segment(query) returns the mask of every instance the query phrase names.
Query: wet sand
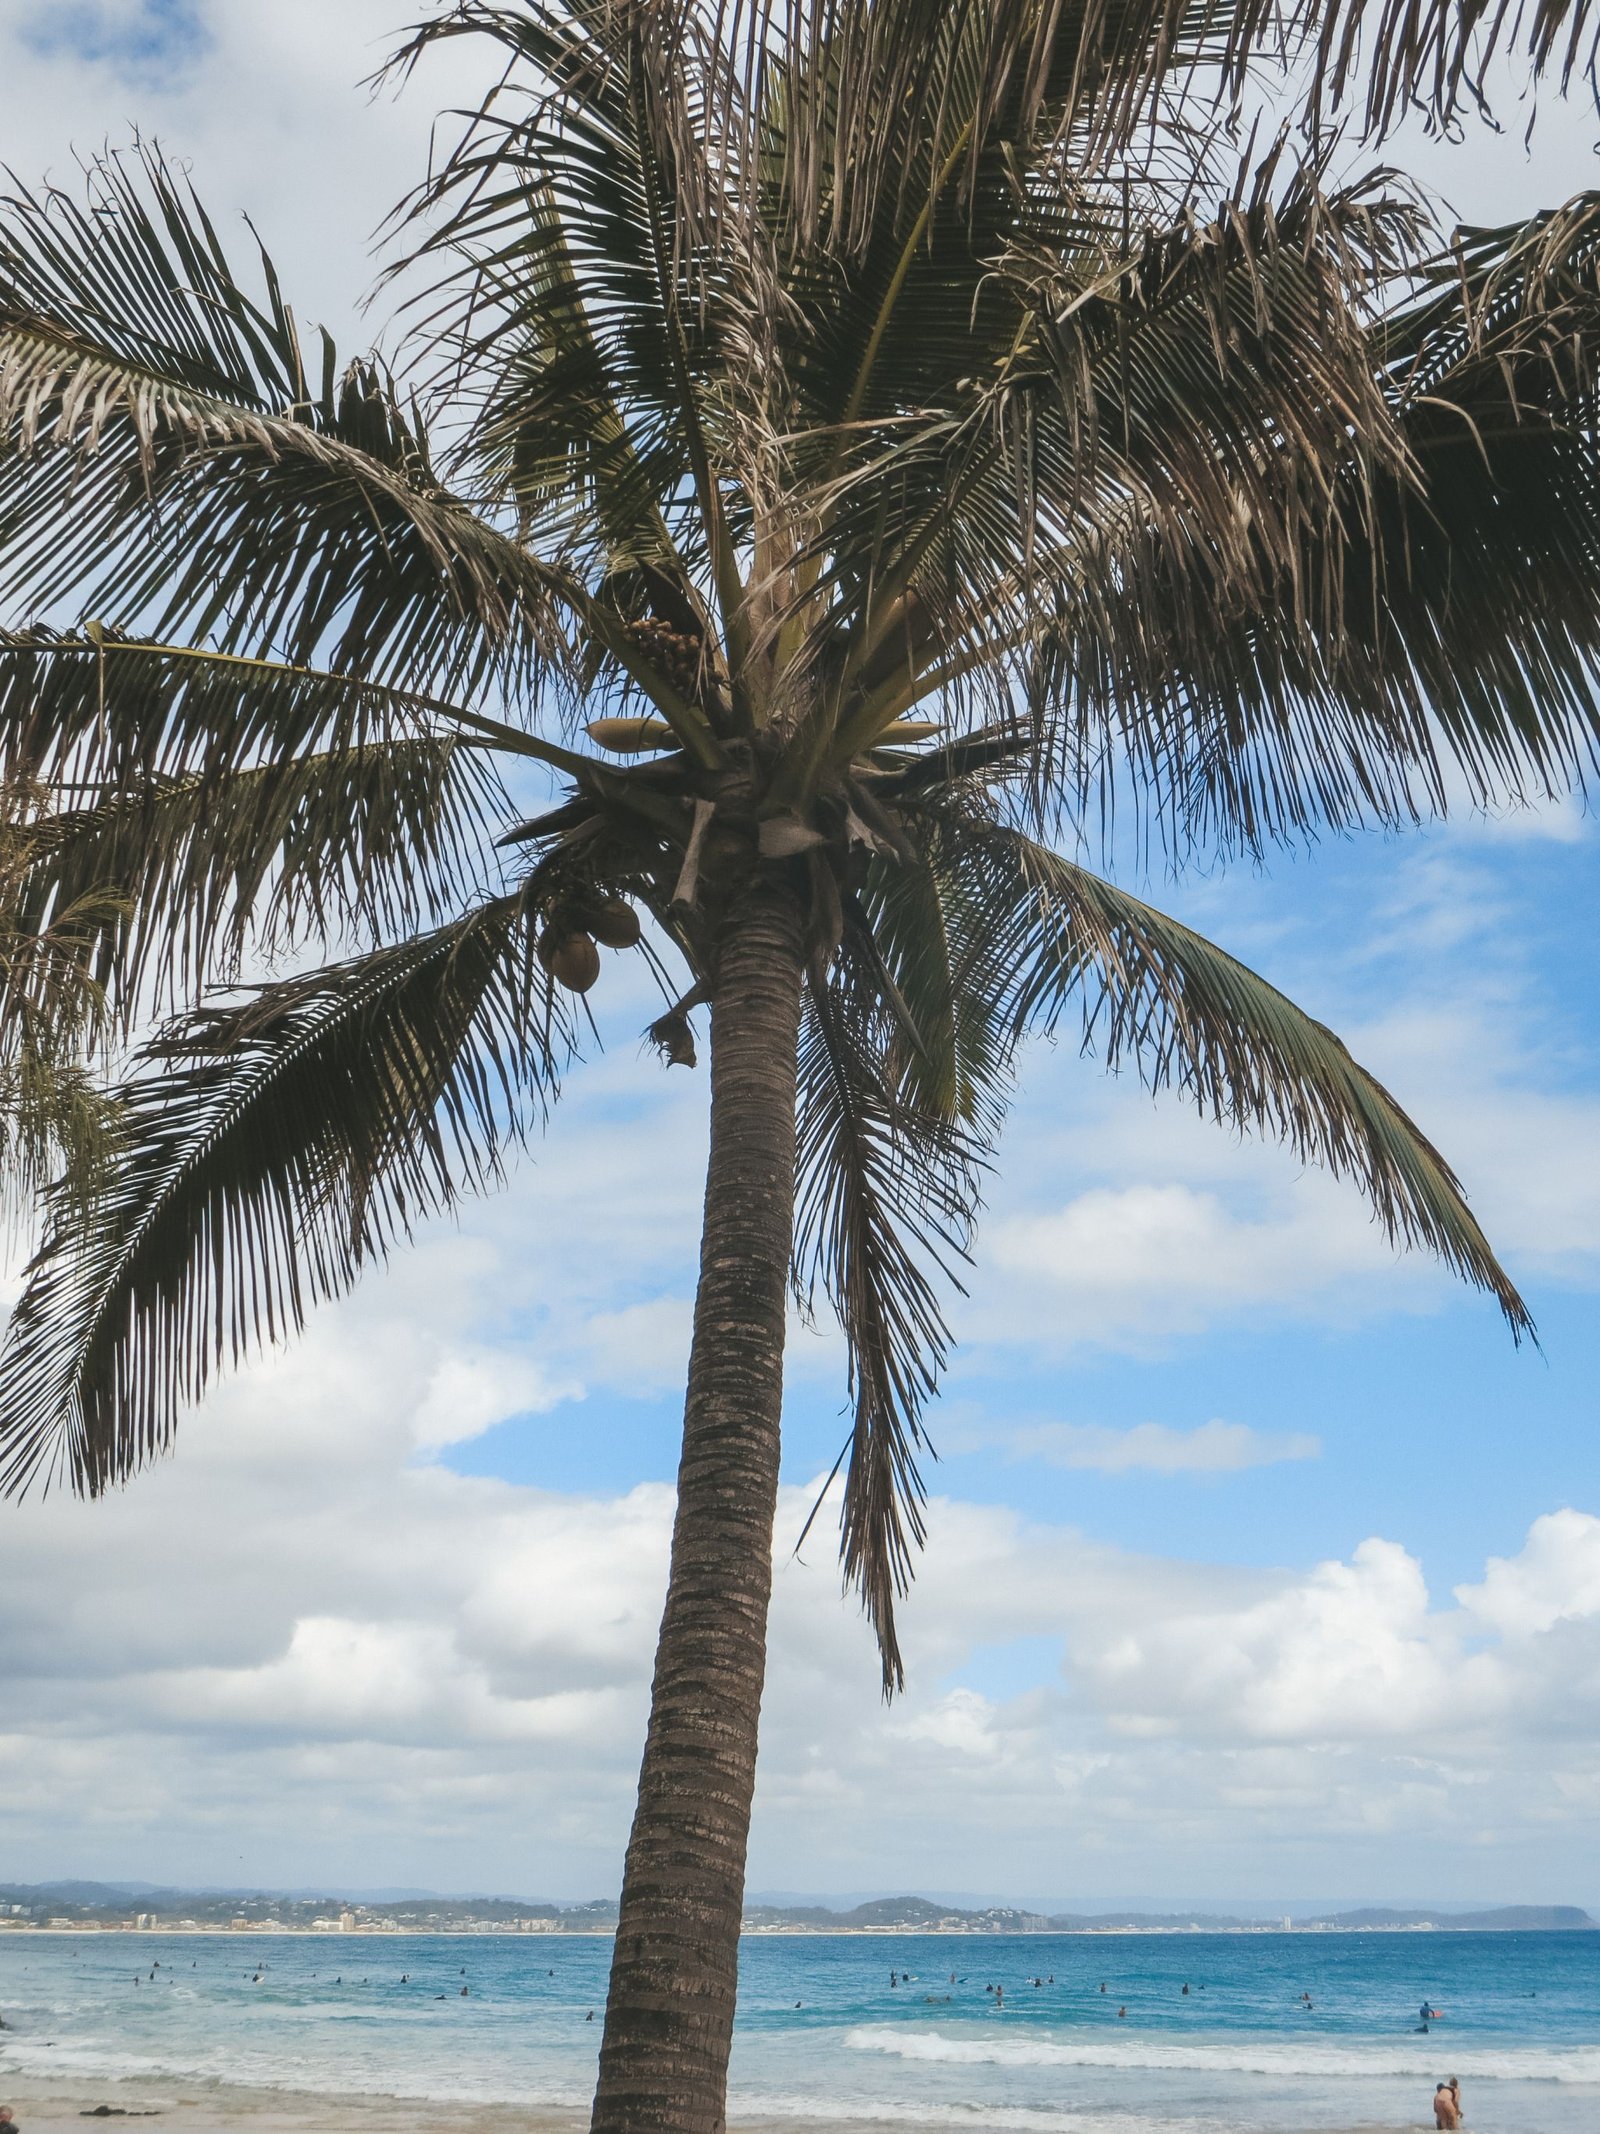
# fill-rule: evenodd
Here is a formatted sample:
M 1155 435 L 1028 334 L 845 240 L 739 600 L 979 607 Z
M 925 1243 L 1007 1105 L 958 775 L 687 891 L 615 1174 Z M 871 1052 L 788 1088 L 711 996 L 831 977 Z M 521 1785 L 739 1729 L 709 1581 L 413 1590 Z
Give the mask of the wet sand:
M 91 2134 L 95 2128 L 126 2128 L 126 2134 L 412 2134 L 423 2127 L 441 2134 L 585 2134 L 587 2112 L 533 2104 L 453 2104 L 405 2097 L 341 2096 L 294 2090 L 270 2090 L 192 2082 L 173 2083 L 148 2081 L 88 2082 L 75 2079 L 58 2083 L 16 2082 L 0 2093 L 0 2102 L 11 2105 L 21 2134 Z M 887 2134 L 885 2121 L 857 2122 L 833 2118 L 811 2124 L 798 2117 L 772 2121 L 742 2118 L 734 2111 L 729 2122 L 744 2134 Z M 1336 2130 L 1319 2130 L 1319 2134 L 1410 2134 L 1424 2123 L 1409 2121 Z M 101 2104 L 113 2108 L 102 2118 L 94 2110 Z M 1282 2134 L 1302 2134 L 1286 2126 Z

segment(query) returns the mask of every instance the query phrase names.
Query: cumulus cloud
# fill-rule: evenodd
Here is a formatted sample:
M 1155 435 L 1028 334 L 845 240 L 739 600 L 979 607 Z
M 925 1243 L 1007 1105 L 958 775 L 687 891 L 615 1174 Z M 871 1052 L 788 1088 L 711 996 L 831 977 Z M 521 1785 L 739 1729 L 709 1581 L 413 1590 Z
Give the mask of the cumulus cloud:
M 455 1351 L 443 1357 L 432 1374 L 415 1417 L 415 1438 L 419 1447 L 440 1448 L 472 1439 L 501 1421 L 521 1414 L 542 1413 L 564 1402 L 583 1398 L 583 1383 L 575 1379 L 553 1379 L 538 1359 L 490 1349 Z
M 1523 1549 L 1515 1558 L 1490 1557 L 1482 1583 L 1457 1586 L 1454 1597 L 1466 1613 L 1507 1638 L 1538 1637 L 1564 1622 L 1580 1623 L 1600 1616 L 1600 1522 L 1569 1507 L 1536 1520 Z
M 1239 1472 L 1251 1468 L 1319 1457 L 1321 1441 L 1312 1434 L 1261 1432 L 1247 1425 L 1214 1419 L 1188 1432 L 1151 1422 L 1125 1429 L 1056 1423 L 1033 1426 L 1013 1433 L 1007 1442 L 1014 1456 L 1036 1458 L 1057 1467 L 1112 1473 L 1143 1471 L 1162 1474 Z
M 1422 1747 L 1440 1738 L 1486 1755 L 1499 1730 L 1508 1728 L 1524 1740 L 1546 1733 L 1593 1732 L 1599 1712 L 1593 1702 L 1600 1669 L 1600 1520 L 1569 1508 L 1536 1520 L 1516 1557 L 1491 1559 L 1482 1584 L 1456 1588 L 1456 1609 L 1435 1609 L 1419 1562 L 1396 1542 L 1370 1537 L 1344 1562 L 1326 1562 L 1249 1602 L 1155 1619 L 1082 1646 L 1076 1662 L 1114 1726 L 1227 1740 L 1338 1745 L 1380 1740 Z
M 963 1316 L 963 1331 L 979 1341 L 1144 1349 L 1248 1314 L 1347 1320 L 1379 1307 L 1429 1309 L 1443 1284 L 1424 1262 L 1402 1262 L 1353 1192 L 1320 1174 L 1302 1173 L 1278 1151 L 1230 1146 L 1240 1173 L 1225 1189 L 1183 1178 L 1089 1185 L 1048 1210 L 1004 1210 L 985 1229 L 972 1309 Z M 1156 1131 L 1144 1160 L 1172 1152 L 1171 1138 Z

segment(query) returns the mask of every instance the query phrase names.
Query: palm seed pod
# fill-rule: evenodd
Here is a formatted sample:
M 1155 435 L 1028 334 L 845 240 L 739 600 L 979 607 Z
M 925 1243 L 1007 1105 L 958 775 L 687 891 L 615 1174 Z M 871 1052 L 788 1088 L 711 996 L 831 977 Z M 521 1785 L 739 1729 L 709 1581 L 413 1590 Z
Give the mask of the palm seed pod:
M 586 993 L 595 984 L 600 972 L 599 950 L 593 938 L 588 933 L 576 932 L 562 941 L 551 956 L 548 967 L 557 982 L 575 993 Z
M 645 716 L 633 717 L 606 717 L 589 722 L 585 730 L 597 745 L 613 753 L 634 754 L 670 749 L 678 745 L 673 729 L 665 721 Z
M 590 933 L 605 947 L 618 950 L 630 948 L 638 944 L 641 937 L 641 923 L 632 905 L 622 898 L 607 898 L 585 915 Z

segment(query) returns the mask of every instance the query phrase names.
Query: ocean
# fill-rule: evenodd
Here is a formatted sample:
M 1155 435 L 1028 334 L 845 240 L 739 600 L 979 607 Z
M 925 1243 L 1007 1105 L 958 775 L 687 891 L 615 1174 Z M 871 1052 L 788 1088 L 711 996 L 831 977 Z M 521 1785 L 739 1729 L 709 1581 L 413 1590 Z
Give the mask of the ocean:
M 1050 2134 L 1285 2134 L 1285 2130 L 1430 2125 L 1433 2083 L 1456 2074 L 1475 2134 L 1600 2134 L 1600 1933 L 1448 1933 L 1050 1936 L 756 1936 L 745 1939 L 729 2116 L 815 2124 L 862 2122 Z M 294 2091 L 581 2107 L 591 2088 L 611 1944 L 585 1936 L 180 1935 L 0 1935 L 0 2070 L 25 2080 L 212 2082 Z M 1424 2036 L 1416 2029 L 1424 1999 L 1443 2012 Z

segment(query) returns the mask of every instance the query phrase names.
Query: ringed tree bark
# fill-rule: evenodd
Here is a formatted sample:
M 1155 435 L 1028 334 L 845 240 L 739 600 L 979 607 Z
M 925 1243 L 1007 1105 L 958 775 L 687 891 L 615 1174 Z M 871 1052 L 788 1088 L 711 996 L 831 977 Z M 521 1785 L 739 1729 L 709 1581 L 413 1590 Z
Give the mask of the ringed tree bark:
M 649 1726 L 624 1877 L 593 2118 L 596 2134 L 648 2129 L 714 2134 L 722 2125 L 737 1983 L 739 1933 L 763 1680 L 779 1466 L 785 1320 L 793 1237 L 796 1068 L 803 958 L 801 905 L 790 887 L 759 881 L 730 915 L 710 1022 L 710 1153 L 668 1592 L 658 1642 Z

